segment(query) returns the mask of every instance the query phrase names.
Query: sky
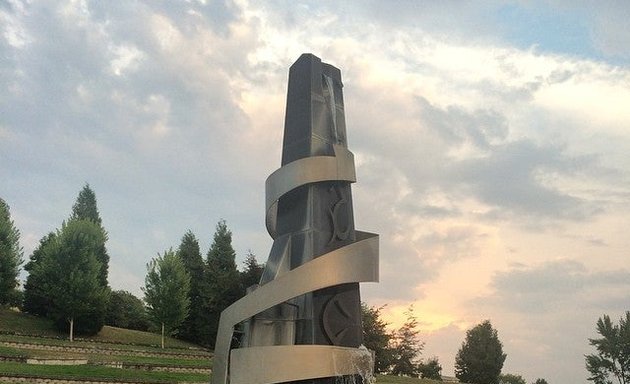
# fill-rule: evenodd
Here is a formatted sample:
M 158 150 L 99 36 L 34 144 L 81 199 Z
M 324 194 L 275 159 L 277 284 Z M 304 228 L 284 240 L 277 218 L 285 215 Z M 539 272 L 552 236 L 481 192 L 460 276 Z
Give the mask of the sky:
M 596 336 L 595 323 L 604 313 L 616 320 L 630 307 L 629 227 L 630 203 L 630 1 L 314 1 L 25 1 L 0 1 L 0 195 L 10 206 L 27 259 L 42 237 L 68 218 L 77 195 L 87 182 L 95 192 L 104 226 L 109 235 L 110 286 L 141 296 L 147 261 L 171 247 L 176 248 L 189 228 L 199 238 L 203 253 L 207 252 L 218 221 L 224 218 L 232 233 L 239 267 L 250 249 L 264 263 L 272 242 L 264 226 L 264 181 L 280 164 L 288 68 L 303 53 L 310 52 L 342 70 L 349 148 L 355 155 L 358 182 L 352 186 L 356 228 L 380 234 L 380 284 L 362 284 L 362 299 L 372 306 L 386 305 L 383 315 L 393 329 L 401 324 L 410 305 L 419 319 L 424 359 L 437 355 L 446 375 L 453 375 L 455 356 L 469 329 L 488 318 L 497 330 L 507 358 L 502 372 L 522 375 L 529 382 L 543 377 L 551 384 L 587 383 L 583 355 L 593 352 L 587 340 Z

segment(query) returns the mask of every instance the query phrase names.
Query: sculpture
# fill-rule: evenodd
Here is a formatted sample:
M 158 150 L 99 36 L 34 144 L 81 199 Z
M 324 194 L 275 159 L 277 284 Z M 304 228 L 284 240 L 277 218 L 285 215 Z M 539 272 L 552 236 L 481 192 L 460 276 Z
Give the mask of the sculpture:
M 217 384 L 260 384 L 292 382 L 326 384 L 335 382 L 335 377 L 364 374 L 371 369 L 372 355 L 365 349 L 359 348 L 362 338 L 360 300 L 358 282 L 378 281 L 378 235 L 355 230 L 354 225 L 350 183 L 356 182 L 353 156 L 347 146 L 341 76 L 340 71 L 311 54 L 303 54 L 290 68 L 282 159 L 282 167 L 270 175 L 266 183 L 266 227 L 274 241 L 260 284 L 250 289 L 247 295 L 226 309 L 221 316 L 214 358 L 212 383 Z M 230 349 L 235 326 L 243 323 L 244 332 L 240 348 Z

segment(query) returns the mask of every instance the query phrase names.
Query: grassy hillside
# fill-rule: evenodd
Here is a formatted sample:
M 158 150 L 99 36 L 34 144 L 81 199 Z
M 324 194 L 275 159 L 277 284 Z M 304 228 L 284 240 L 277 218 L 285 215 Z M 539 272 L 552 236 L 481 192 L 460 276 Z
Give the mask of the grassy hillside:
M 21 335 L 53 337 L 62 339 L 68 337 L 68 335 L 57 331 L 50 320 L 7 309 L 0 309 L 0 332 L 7 333 L 13 333 Z M 107 343 L 118 343 L 144 345 L 160 345 L 160 335 L 152 333 L 106 326 L 98 334 L 88 337 L 89 340 Z M 197 345 L 179 340 L 174 338 L 167 338 L 165 342 L 166 346 L 172 348 L 198 348 Z
M 26 314 L 0 308 L 0 342 L 18 342 L 48 345 L 75 346 L 85 346 L 89 349 L 82 352 L 57 351 L 17 348 L 14 344 L 0 345 L 0 356 L 67 359 L 81 358 L 89 361 L 91 365 L 73 366 L 37 366 L 14 362 L 0 362 L 0 376 L 24 375 L 34 377 L 63 378 L 88 378 L 112 380 L 135 380 L 151 383 L 159 382 L 170 383 L 191 381 L 198 382 L 209 382 L 209 375 L 197 373 L 151 372 L 134 369 L 120 369 L 104 367 L 98 365 L 114 361 L 129 364 L 142 364 L 157 365 L 165 367 L 169 366 L 211 368 L 211 356 L 207 352 L 198 350 L 198 346 L 172 338 L 168 338 L 165 352 L 174 352 L 199 355 L 192 359 L 183 359 L 175 356 L 161 355 L 150 357 L 136 355 L 139 350 L 160 352 L 160 335 L 156 334 L 105 326 L 99 334 L 91 337 L 87 340 L 79 340 L 72 343 L 67 340 L 68 335 L 56 331 L 51 321 Z M 432 380 L 382 375 L 377 375 L 377 384 L 441 384 Z M 110 355 L 101 353 L 110 348 L 126 350 L 122 355 Z

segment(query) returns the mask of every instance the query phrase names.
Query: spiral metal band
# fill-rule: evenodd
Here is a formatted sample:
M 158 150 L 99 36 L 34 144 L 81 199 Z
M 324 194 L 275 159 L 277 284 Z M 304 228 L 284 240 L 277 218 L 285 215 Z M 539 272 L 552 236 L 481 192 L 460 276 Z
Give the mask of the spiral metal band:
M 291 270 L 262 285 L 224 310 L 220 319 L 213 365 L 212 384 L 267 384 L 334 376 L 358 374 L 367 371 L 371 358 L 366 350 L 324 345 L 288 345 L 239 348 L 229 351 L 235 326 L 267 309 L 304 294 L 324 288 L 346 283 L 378 282 L 378 235 L 356 230 L 356 241 L 346 246 L 333 250 Z M 318 156 L 299 159 L 280 168 L 268 178 L 266 185 L 267 228 L 272 237 L 276 239 L 276 226 L 275 219 L 278 200 L 284 195 L 294 189 L 307 184 L 325 181 L 338 181 L 355 182 L 355 172 L 353 154 L 344 147 L 335 145 L 335 156 Z M 257 371 L 253 366 L 265 367 Z

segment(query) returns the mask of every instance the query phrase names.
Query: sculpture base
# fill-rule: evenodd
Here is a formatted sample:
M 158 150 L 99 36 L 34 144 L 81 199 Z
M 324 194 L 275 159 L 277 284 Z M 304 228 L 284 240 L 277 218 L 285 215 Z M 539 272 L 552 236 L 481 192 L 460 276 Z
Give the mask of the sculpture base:
M 324 384 L 345 383 L 343 376 L 351 380 L 356 376 L 364 377 L 373 375 L 373 357 L 371 352 L 365 349 L 315 345 L 294 345 L 292 346 L 275 346 L 242 348 L 232 350 L 230 362 L 230 384 L 310 383 Z

